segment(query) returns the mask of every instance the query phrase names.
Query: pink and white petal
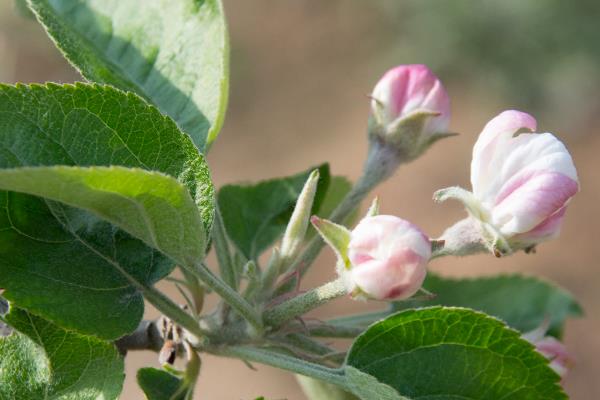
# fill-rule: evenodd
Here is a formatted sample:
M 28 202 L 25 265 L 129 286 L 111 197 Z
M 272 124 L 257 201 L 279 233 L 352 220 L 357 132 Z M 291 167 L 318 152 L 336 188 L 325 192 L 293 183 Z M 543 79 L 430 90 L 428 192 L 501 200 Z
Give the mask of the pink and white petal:
M 397 105 L 402 104 L 405 91 L 402 87 L 398 87 L 405 81 L 402 78 L 403 70 L 398 67 L 387 72 L 379 81 L 376 85 L 372 93 L 373 100 L 371 102 L 372 109 L 375 110 L 379 107 L 378 103 L 383 104 L 384 108 L 383 122 L 387 124 L 394 120 L 399 111 Z
M 577 180 L 577 173 L 572 159 L 568 151 L 562 142 L 552 134 L 548 133 L 534 134 L 522 134 L 516 137 L 512 138 L 504 150 L 505 154 L 501 155 L 504 161 L 498 175 L 500 180 L 503 184 L 522 170 L 537 170 L 560 173 L 569 177 L 574 180 Z
M 413 111 L 424 108 L 433 111 L 440 112 L 449 118 L 449 101 L 446 93 L 436 76 L 424 65 L 402 65 L 389 70 L 376 85 L 372 93 L 373 99 L 372 106 L 375 110 L 377 101 L 385 105 L 384 110 L 384 123 L 388 125 L 398 118 L 406 115 Z
M 491 223 L 498 228 L 501 233 L 508 237 L 530 231 L 550 216 L 562 208 L 567 202 L 578 190 L 578 183 L 569 177 L 559 173 L 532 172 L 532 174 L 523 176 L 522 180 L 514 181 L 514 187 L 510 187 L 510 193 L 492 209 L 491 218 Z
M 566 212 L 566 206 L 565 206 L 542 222 L 530 231 L 516 235 L 510 241 L 524 246 L 536 244 L 546 240 L 553 239 L 559 235 L 563 219 Z
M 504 163 L 497 173 L 496 181 L 491 186 L 495 189 L 493 193 L 489 193 L 487 197 L 491 198 L 495 196 L 493 203 L 494 207 L 499 204 L 526 181 L 541 174 L 560 174 L 578 182 L 577 173 L 572 158 L 562 143 L 548 133 L 540 135 L 530 135 L 522 139 L 528 139 L 528 142 L 522 141 L 521 145 L 513 147 L 513 151 L 506 155 Z M 544 146 L 544 142 L 549 145 Z M 542 146 L 538 145 L 542 142 Z
M 505 152 L 505 147 L 514 134 L 522 129 L 535 130 L 537 125 L 536 120 L 530 115 L 526 113 L 514 110 L 509 110 L 503 112 L 488 122 L 479 136 L 474 146 L 471 167 L 471 182 L 474 194 L 483 201 L 486 201 L 483 194 L 491 192 L 488 188 L 489 184 L 494 181 L 494 174 L 498 171 L 498 167 L 502 165 L 503 160 L 501 156 Z
M 446 91 L 439 80 L 436 80 L 420 108 L 424 110 L 439 112 L 441 115 L 432 117 L 428 120 L 424 128 L 424 131 L 434 133 L 444 133 L 448 131 L 450 119 L 450 101 Z
M 406 249 L 393 255 L 390 258 L 381 260 L 375 259 L 362 264 L 349 272 L 352 274 L 352 280 L 356 286 L 373 298 L 378 299 L 387 299 L 392 296 L 406 298 L 414 294 L 421 286 L 426 274 L 423 259 L 417 254 L 409 249 Z
M 424 260 L 429 260 L 431 256 L 431 242 L 427 235 L 422 232 L 419 228 L 409 223 L 409 227 L 401 239 L 396 241 L 392 246 L 393 252 L 400 251 L 401 248 L 407 247 L 411 249 Z

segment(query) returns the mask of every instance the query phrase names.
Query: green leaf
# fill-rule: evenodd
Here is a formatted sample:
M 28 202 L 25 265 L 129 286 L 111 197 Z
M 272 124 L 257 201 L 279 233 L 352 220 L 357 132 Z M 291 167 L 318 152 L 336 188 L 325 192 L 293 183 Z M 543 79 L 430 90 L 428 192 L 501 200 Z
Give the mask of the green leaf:
M 146 396 L 147 400 L 183 400 L 185 397 L 185 390 L 182 390 L 184 386 L 183 379 L 177 377 L 166 371 L 153 368 L 143 368 L 138 370 L 137 375 L 137 381 Z
M 154 107 L 148 104 L 137 95 L 123 92 L 109 86 L 81 83 L 60 85 L 49 83 L 45 85 L 32 84 L 11 86 L 0 83 L 0 168 L 59 165 L 98 166 L 117 165 L 156 171 L 172 176 L 186 186 L 200 211 L 208 234 L 211 230 L 214 213 L 214 188 L 210 180 L 210 173 L 204 158 L 195 147 L 188 136 L 180 131 L 172 119 L 164 116 Z
M 509 326 L 522 332 L 532 331 L 549 320 L 551 334 L 560 336 L 565 320 L 571 316 L 582 316 L 582 309 L 571 294 L 549 282 L 533 277 L 528 277 L 520 275 L 508 275 L 463 279 L 444 278 L 430 273 L 422 286 L 435 295 L 434 299 L 426 301 L 420 301 L 398 302 L 393 304 L 396 310 L 418 306 L 444 305 L 471 308 L 494 316 L 506 322 Z
M 294 207 L 295 202 L 311 172 L 315 167 L 305 172 L 285 178 L 281 178 L 264 181 L 251 185 L 227 185 L 222 187 L 218 194 L 218 201 L 225 227 L 229 237 L 234 243 L 240 252 L 249 260 L 254 260 L 283 234 Z M 327 164 L 319 166 L 320 179 L 313 205 L 313 214 L 318 211 L 330 181 L 329 168 Z
M 346 195 L 352 188 L 352 183 L 344 177 L 338 176 L 332 176 L 321 205 L 316 215 L 322 218 L 328 218 L 334 210 L 341 202 Z M 344 221 L 344 225 L 351 225 L 355 222 L 358 215 L 358 209 L 350 214 Z M 306 237 L 309 239 L 314 237 L 317 233 L 314 227 L 310 227 Z
M 15 304 L 44 317 L 61 326 L 108 339 L 114 339 L 134 330 L 143 315 L 143 299 L 138 289 L 123 275 L 122 270 L 144 285 L 151 285 L 171 272 L 173 261 L 90 212 L 22 193 L 0 191 L 0 286 L 6 289 L 5 296 Z M 186 135 L 179 131 L 175 124 L 137 96 L 108 87 L 81 84 L 61 86 L 51 84 L 43 86 L 0 86 L 0 168 L 11 169 L 23 167 L 80 166 L 84 167 L 117 165 L 160 172 L 176 179 L 186 187 L 200 212 L 206 233 L 211 228 L 214 209 L 213 189 L 205 161 Z M 183 188 L 171 181 L 169 185 L 181 196 Z M 108 213 L 120 213 L 122 209 L 107 209 Z M 154 173 L 159 180 L 168 178 Z M 8 171 L 6 179 L 17 171 Z M 58 186 L 46 190 L 59 190 Z M 116 181 L 107 184 L 119 185 Z
M 390 386 L 380 382 L 374 377 L 350 366 L 346 365 L 344 368 L 348 383 L 353 392 L 362 399 L 395 400 L 411 400 L 401 395 L 395 389 Z
M 145 0 L 142 7 L 137 0 L 80 1 L 62 0 L 29 0 L 30 6 L 57 46 L 87 80 L 110 84 L 124 90 L 136 92 L 175 120 L 182 130 L 189 134 L 198 148 L 204 151 L 216 138 L 222 125 L 228 97 L 229 51 L 228 38 L 221 0 Z
M 480 400 L 513 399 L 542 400 L 567 399 L 559 384 L 560 377 L 548 366 L 548 361 L 515 331 L 507 327 L 500 321 L 481 313 L 466 309 L 433 307 L 428 309 L 408 310 L 394 315 L 373 325 L 354 342 L 347 356 L 347 365 L 374 377 L 378 382 L 394 388 L 400 395 L 415 399 L 475 399 Z M 349 372 L 348 379 L 354 379 Z
M 12 308 L 10 313 L 4 317 L 15 330 L 11 335 L 0 339 L 0 399 L 36 400 L 41 399 L 64 400 L 93 400 L 102 399 L 106 400 L 117 399 L 121 391 L 124 379 L 124 363 L 113 344 L 97 339 L 64 330 L 49 322 L 19 309 Z
M 0 189 L 30 194 L 61 202 L 65 204 L 87 210 L 119 227 L 170 257 L 180 264 L 191 265 L 203 259 L 206 245 L 204 227 L 199 213 L 186 188 L 173 178 L 161 173 L 121 167 L 79 167 L 55 166 L 53 167 L 29 167 L 0 170 Z

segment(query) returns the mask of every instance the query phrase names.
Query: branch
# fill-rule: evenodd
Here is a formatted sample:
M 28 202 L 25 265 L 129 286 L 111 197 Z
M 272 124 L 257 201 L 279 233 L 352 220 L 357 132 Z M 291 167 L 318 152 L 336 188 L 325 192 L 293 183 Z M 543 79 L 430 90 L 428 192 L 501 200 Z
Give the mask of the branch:
M 234 346 L 217 349 L 213 349 L 211 353 L 217 355 L 235 358 L 251 362 L 257 362 L 275 367 L 335 384 L 347 389 L 348 385 L 342 369 L 325 367 L 321 365 L 305 361 L 300 359 L 276 352 L 264 349 L 245 346 Z
M 115 343 L 116 347 L 122 355 L 126 355 L 127 352 L 131 350 L 149 350 L 159 352 L 163 346 L 164 342 L 163 338 L 161 336 L 160 331 L 155 321 L 143 320 L 134 332 L 119 339 Z
M 447 228 L 438 240 L 444 244 L 432 254 L 432 259 L 449 255 L 456 256 L 464 256 L 481 253 L 490 252 L 484 242 L 480 227 L 477 222 L 472 217 L 468 217 Z

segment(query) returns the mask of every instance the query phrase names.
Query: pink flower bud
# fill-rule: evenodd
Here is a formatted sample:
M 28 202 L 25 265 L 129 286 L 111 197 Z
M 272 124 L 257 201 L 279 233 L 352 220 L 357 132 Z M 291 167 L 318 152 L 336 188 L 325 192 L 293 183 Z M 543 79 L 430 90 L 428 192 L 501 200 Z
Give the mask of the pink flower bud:
M 431 246 L 429 238 L 418 228 L 412 224 L 395 216 L 383 215 L 364 218 L 351 233 L 351 238 L 348 249 L 348 256 L 351 264 L 349 269 L 344 269 L 340 272 L 346 283 L 349 292 L 355 296 L 363 296 L 369 298 L 381 300 L 406 299 L 417 292 L 421 286 L 426 275 L 426 266 L 431 254 Z
M 376 85 L 373 91 L 371 106 L 373 114 L 379 124 L 389 127 L 397 123 L 400 119 L 405 118 L 413 113 L 422 111 L 436 114 L 429 117 L 423 126 L 422 133 L 429 135 L 447 132 L 450 116 L 450 107 L 448 95 L 438 78 L 424 65 L 401 65 L 388 71 Z
M 558 235 L 560 227 L 568 202 L 579 190 L 577 174 L 571 157 L 563 143 L 550 133 L 520 133 L 523 130 L 534 132 L 537 124 L 533 117 L 525 113 L 511 110 L 502 113 L 486 124 L 474 147 L 471 168 L 471 181 L 474 195 L 479 204 L 484 222 L 491 224 L 515 248 L 531 246 Z
M 573 362 L 571 357 L 563 343 L 552 337 L 544 337 L 544 338 L 535 343 L 536 349 L 550 361 L 550 367 L 562 378 L 564 378 Z
M 533 344 L 536 348 L 536 350 L 550 361 L 550 367 L 562 378 L 564 378 L 569 370 L 573 363 L 573 359 L 567 350 L 566 346 L 561 342 L 555 338 L 550 336 L 544 336 L 547 329 L 548 328 L 543 326 L 528 333 L 523 334 L 523 338 Z

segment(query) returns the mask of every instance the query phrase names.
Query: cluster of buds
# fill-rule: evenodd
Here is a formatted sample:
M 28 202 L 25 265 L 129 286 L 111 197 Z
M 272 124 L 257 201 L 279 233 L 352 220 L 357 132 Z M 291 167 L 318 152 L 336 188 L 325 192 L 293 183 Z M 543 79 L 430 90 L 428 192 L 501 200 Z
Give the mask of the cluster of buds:
M 536 120 L 528 114 L 511 110 L 502 113 L 487 123 L 474 146 L 471 167 L 472 193 L 456 186 L 435 192 L 434 199 L 440 202 L 450 198 L 459 199 L 466 207 L 470 217 L 450 228 L 434 243 L 436 256 L 442 254 L 464 255 L 488 249 L 498 257 L 521 249 L 529 251 L 539 243 L 557 236 L 569 201 L 580 190 L 577 175 L 571 156 L 560 140 L 550 133 L 536 133 Z M 397 217 L 368 215 L 352 232 L 343 227 L 324 220 L 313 219 L 313 224 L 338 255 L 338 270 L 353 298 L 404 299 L 414 294 L 419 288 L 426 274 L 425 266 L 432 255 L 432 241 L 412 224 Z M 366 175 L 388 176 L 398 163 L 389 161 L 389 154 L 404 161 L 417 157 L 435 141 L 447 136 L 450 116 L 449 98 L 439 79 L 425 65 L 402 65 L 387 71 L 372 91 L 369 130 L 371 149 L 365 171 Z
M 354 299 L 403 300 L 415 295 L 421 288 L 427 273 L 427 264 L 431 258 L 442 254 L 463 255 L 488 249 L 497 256 L 510 254 L 518 250 L 530 250 L 539 243 L 557 236 L 569 202 L 579 189 L 577 174 L 571 156 L 560 140 L 550 133 L 536 133 L 536 120 L 528 114 L 513 110 L 503 112 L 487 123 L 474 146 L 471 167 L 472 192 L 455 186 L 435 192 L 434 200 L 441 201 L 451 198 L 461 201 L 468 211 L 469 217 L 448 229 L 440 239 L 432 240 L 415 225 L 395 216 L 378 214 L 378 203 L 374 202 L 367 215 L 352 230 L 328 220 L 313 216 L 311 222 L 324 240 L 337 254 L 337 272 L 346 291 Z M 371 97 L 371 115 L 369 125 L 370 151 L 364 173 L 368 182 L 378 182 L 391 175 L 399 164 L 416 158 L 438 139 L 451 135 L 448 131 L 450 112 L 448 95 L 437 77 L 424 65 L 398 66 L 387 72 L 375 87 Z M 568 358 L 561 343 L 550 337 L 534 337 L 533 333 L 523 337 L 534 343 L 539 351 L 551 360 L 552 367 L 563 376 L 566 369 Z M 305 221 L 311 203 L 299 208 L 298 221 Z M 304 222 L 288 232 L 307 231 Z M 308 197 L 315 197 L 313 187 Z

